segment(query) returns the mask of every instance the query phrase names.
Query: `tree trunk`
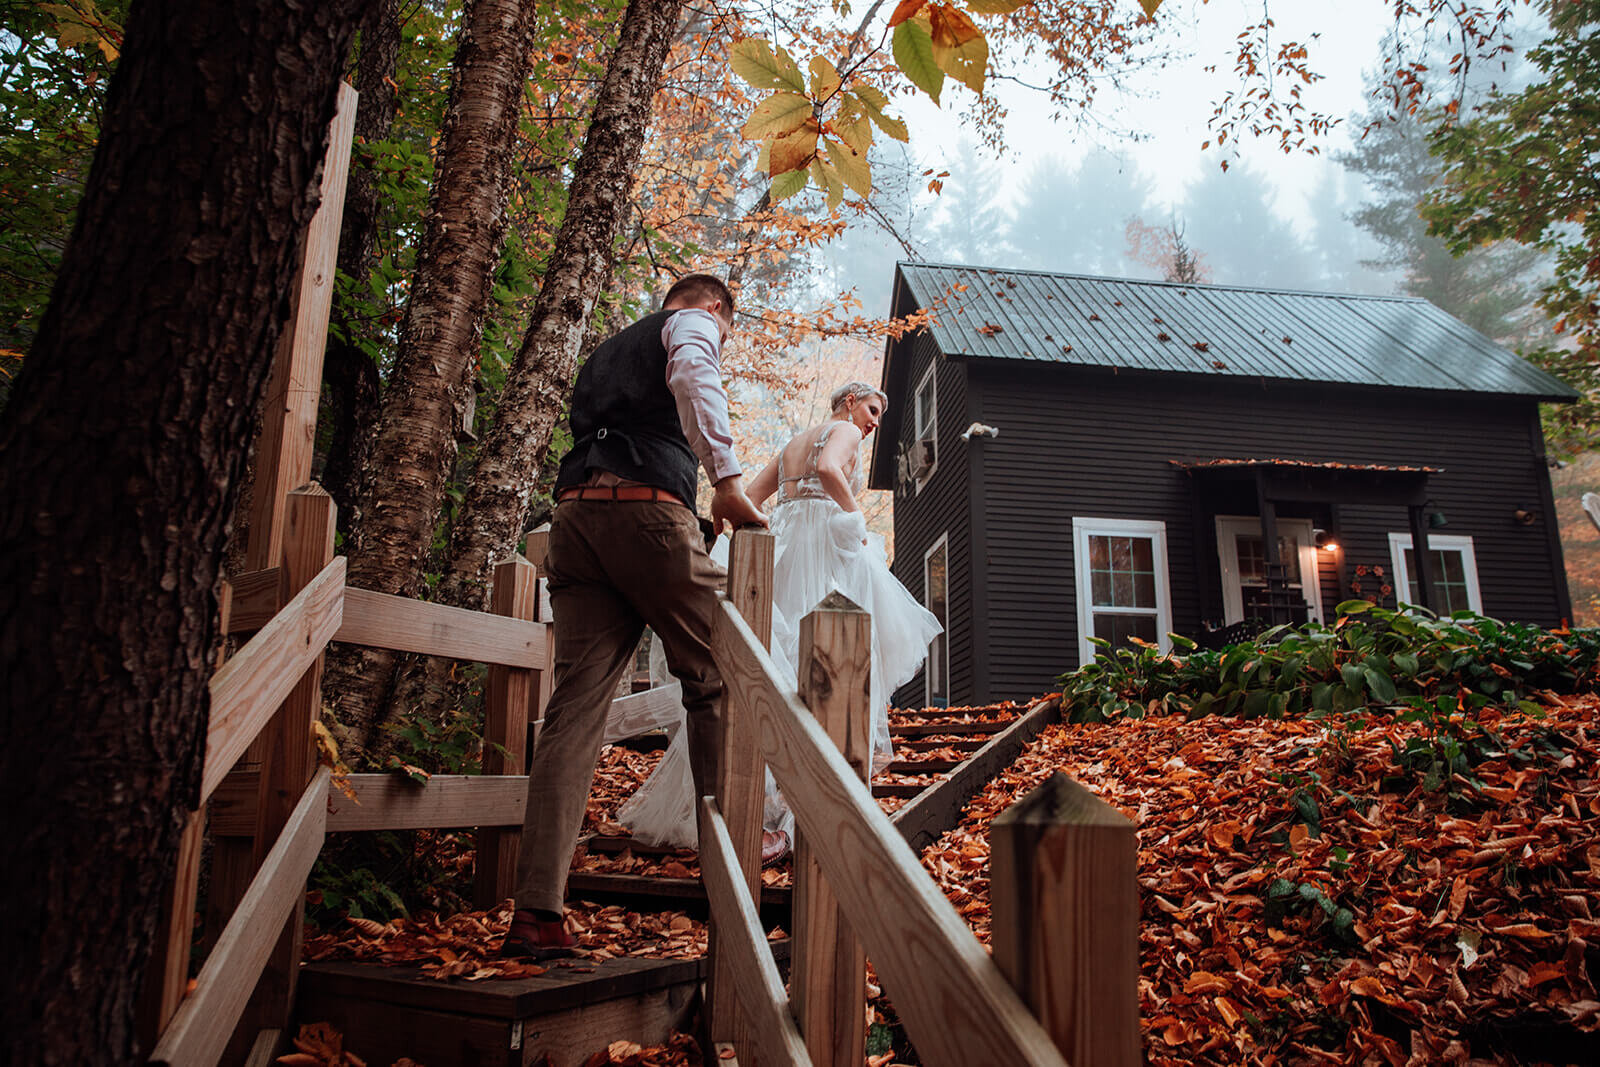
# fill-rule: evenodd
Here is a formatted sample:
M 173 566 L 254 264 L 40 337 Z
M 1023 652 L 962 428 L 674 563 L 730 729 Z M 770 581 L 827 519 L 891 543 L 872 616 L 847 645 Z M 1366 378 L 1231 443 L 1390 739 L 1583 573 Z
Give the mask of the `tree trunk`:
M 362 0 L 306 4 L 245 0 L 224 4 L 144 0 L 133 7 L 87 187 L 46 315 L 0 422 L 0 717 L 6 741 L 0 759 L 8 832 L 0 947 L 0 1062 L 51 1064 L 135 1062 L 134 1015 L 158 910 L 188 812 L 196 803 L 205 745 L 210 654 L 219 639 L 215 597 L 225 532 L 251 426 L 289 306 L 345 54 Z
M 662 79 L 664 63 L 683 5 L 681 0 L 630 0 L 571 185 L 567 207 L 531 317 L 530 325 L 497 404 L 495 420 L 481 448 L 477 469 L 452 531 L 449 568 L 435 597 L 445 603 L 482 609 L 486 604 L 490 561 L 516 546 L 541 463 L 571 386 L 578 352 L 629 207 L 633 180 L 651 114 L 651 101 Z
M 359 147 L 387 139 L 397 111 L 397 97 L 392 85 L 398 62 L 402 27 L 398 0 L 375 0 L 360 28 L 356 83 L 359 99 L 354 136 L 359 150 L 350 170 L 341 225 L 338 270 L 364 287 L 371 273 L 372 257 L 377 243 L 380 201 L 377 177 L 360 155 Z M 348 535 L 355 521 L 358 481 L 378 419 L 381 379 L 374 359 L 353 342 L 335 335 L 330 337 L 325 356 L 323 418 L 331 431 L 321 483 L 337 503 L 339 528 Z M 344 332 L 348 337 L 352 326 L 347 321 Z
M 433 532 L 457 454 L 456 435 L 476 368 L 482 328 L 507 227 L 507 207 L 520 105 L 529 67 L 534 24 L 532 0 L 466 0 L 432 190 L 392 378 L 384 397 L 380 424 L 363 472 L 358 519 L 352 529 L 349 584 L 390 594 L 413 597 L 421 591 Z M 348 731 L 348 757 L 358 757 L 374 747 L 393 683 L 396 655 L 386 650 L 346 648 L 329 657 L 325 687 L 337 696 L 340 719 Z

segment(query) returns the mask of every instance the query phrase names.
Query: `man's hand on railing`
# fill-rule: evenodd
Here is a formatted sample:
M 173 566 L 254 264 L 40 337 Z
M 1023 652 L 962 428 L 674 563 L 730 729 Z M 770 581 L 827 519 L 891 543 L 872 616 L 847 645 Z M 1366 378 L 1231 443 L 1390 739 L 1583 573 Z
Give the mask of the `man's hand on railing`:
M 715 484 L 710 509 L 714 533 L 720 535 L 725 525 L 735 529 L 746 526 L 758 526 L 764 528 L 768 526 L 767 518 L 746 495 L 742 475 L 732 475 L 722 479 Z

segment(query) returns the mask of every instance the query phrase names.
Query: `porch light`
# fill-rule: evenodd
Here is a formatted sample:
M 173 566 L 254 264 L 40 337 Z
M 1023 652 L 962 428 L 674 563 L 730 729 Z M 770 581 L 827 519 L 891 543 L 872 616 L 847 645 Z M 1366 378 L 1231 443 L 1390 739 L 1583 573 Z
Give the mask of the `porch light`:
M 1446 527 L 1448 524 L 1447 518 L 1442 511 L 1434 511 L 1427 514 L 1427 524 L 1430 529 L 1440 529 Z
M 1340 546 L 1332 533 L 1322 529 L 1314 529 L 1313 534 L 1316 547 L 1321 550 L 1329 552 L 1337 552 Z

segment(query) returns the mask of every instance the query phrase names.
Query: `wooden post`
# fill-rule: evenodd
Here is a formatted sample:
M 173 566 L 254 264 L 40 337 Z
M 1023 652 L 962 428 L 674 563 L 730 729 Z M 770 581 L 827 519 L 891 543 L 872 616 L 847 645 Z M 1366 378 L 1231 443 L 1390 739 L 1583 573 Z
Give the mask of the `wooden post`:
M 313 726 L 321 712 L 321 679 L 323 656 L 319 655 L 261 735 L 263 751 L 257 795 L 254 866 L 258 869 L 302 799 L 317 769 Z M 322 572 L 333 557 L 336 509 L 332 498 L 314 482 L 291 492 L 286 503 L 282 567 L 291 596 Z M 300 960 L 303 919 L 302 908 L 296 907 L 286 922 L 278 944 L 265 968 L 243 1025 L 256 1029 L 283 1028 L 288 1023 Z
M 799 834 L 795 843 L 791 991 L 792 1009 L 813 1064 L 859 1064 L 865 1056 L 866 955 L 820 870 L 809 841 Z M 833 592 L 800 621 L 798 679 L 800 697 L 865 785 L 870 776 L 872 741 L 870 721 L 871 617 L 840 593 Z
M 292 293 L 293 319 L 279 341 L 263 405 L 261 430 L 257 443 L 245 565 L 250 571 L 275 566 L 282 546 L 285 501 L 289 492 L 310 479 L 329 315 L 335 283 L 339 239 L 358 97 L 354 89 L 341 81 L 338 90 L 337 110 L 329 129 L 328 149 L 324 158 L 319 206 L 309 225 L 299 277 Z
M 1137 842 L 1131 821 L 1059 771 L 993 821 L 991 828 L 991 900 L 993 960 L 1032 1010 L 1068 1062 L 1103 1067 L 1137 1067 L 1142 1061 L 1138 1014 L 1138 931 Z
M 1438 611 L 1443 605 L 1435 595 L 1435 589 L 1425 505 L 1410 505 L 1407 510 L 1413 545 L 1414 574 L 1417 584 L 1416 605 L 1430 611 Z M 1397 603 L 1405 603 L 1409 596 L 1409 590 L 1396 584 L 1395 593 Z
M 743 871 L 751 899 L 759 902 L 761 845 L 765 771 L 749 707 L 741 705 L 737 692 L 728 690 L 723 696 L 723 731 L 718 802 L 727 823 L 734 855 Z M 763 529 L 740 529 L 734 534 L 729 564 L 727 596 L 763 645 L 770 647 L 774 548 L 773 534 Z M 714 923 L 710 932 L 711 974 L 708 1019 L 713 1042 L 728 1042 L 743 1050 L 746 1046 L 735 994 L 737 978 L 725 956 L 717 952 Z
M 532 669 L 493 665 L 489 666 L 482 766 L 484 775 L 520 775 L 525 773 L 526 743 L 537 683 Z M 520 831 L 480 827 L 476 833 L 475 904 L 478 908 L 489 909 L 513 893 Z M 496 614 L 531 621 L 537 608 L 537 569 L 520 554 L 495 565 L 492 589 L 492 611 Z
M 310 481 L 316 418 L 343 206 L 359 94 L 341 81 L 323 166 L 320 205 L 308 225 L 302 265 L 292 295 L 292 317 L 276 349 L 255 448 L 245 556 L 246 571 L 260 571 L 277 566 L 282 550 L 286 499 L 290 490 Z M 218 936 L 255 876 L 257 851 L 248 839 L 216 836 L 213 841 L 211 874 L 205 909 L 205 934 L 208 941 Z M 246 774 L 257 771 L 262 756 L 260 745 L 252 745 L 236 768 Z

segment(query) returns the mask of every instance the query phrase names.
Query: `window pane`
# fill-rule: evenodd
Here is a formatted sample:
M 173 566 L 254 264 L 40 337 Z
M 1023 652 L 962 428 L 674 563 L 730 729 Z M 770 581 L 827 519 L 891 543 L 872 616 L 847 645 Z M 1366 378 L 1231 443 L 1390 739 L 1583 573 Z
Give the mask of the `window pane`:
M 1155 645 L 1158 639 L 1156 618 L 1146 615 L 1125 615 L 1097 612 L 1094 617 L 1095 636 L 1110 642 L 1113 648 L 1127 647 L 1131 636 Z
M 1148 538 L 1131 539 L 1132 551 L 1132 566 L 1134 570 L 1144 572 L 1153 572 L 1153 541 Z
M 1429 556 L 1432 564 L 1437 603 L 1430 606 L 1439 614 L 1448 614 L 1458 610 L 1470 610 L 1466 577 L 1464 552 L 1459 549 L 1438 549 L 1430 547 Z M 1408 603 L 1420 603 L 1420 580 L 1416 570 L 1416 555 L 1412 548 L 1404 550 L 1409 592 Z
M 1096 606 L 1156 608 L 1153 538 L 1095 535 L 1089 538 L 1091 602 Z
M 948 543 L 940 543 L 925 559 L 925 605 L 946 629 L 930 643 L 926 669 L 929 702 L 936 705 L 948 704 L 949 695 L 948 684 Z
M 1108 539 L 1100 536 L 1091 536 L 1089 540 L 1090 569 L 1102 571 L 1109 569 L 1109 556 Z

